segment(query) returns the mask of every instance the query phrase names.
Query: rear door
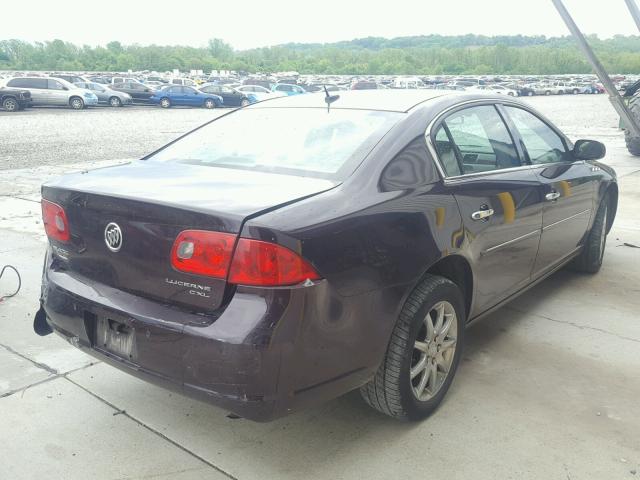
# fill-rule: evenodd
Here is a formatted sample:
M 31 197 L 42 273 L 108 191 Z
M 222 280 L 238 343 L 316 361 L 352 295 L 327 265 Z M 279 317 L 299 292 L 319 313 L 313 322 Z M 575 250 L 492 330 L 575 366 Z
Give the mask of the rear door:
M 550 125 L 534 113 L 519 107 L 505 106 L 504 110 L 512 121 L 522 144 L 525 154 L 534 167 L 534 171 L 542 185 L 541 194 L 544 200 L 543 229 L 540 247 L 534 270 L 534 277 L 545 273 L 559 264 L 581 246 L 586 235 L 591 216 L 593 212 L 598 174 L 592 170 L 591 165 L 583 161 L 574 161 L 573 156 L 564 137 Z
M 540 186 L 534 171 L 523 161 L 521 150 L 515 145 L 508 129 L 495 105 L 486 104 L 462 108 L 450 114 L 434 126 L 431 139 L 445 174 L 444 185 L 456 198 L 465 228 L 464 241 L 473 266 L 475 291 L 471 315 L 474 316 L 488 309 L 529 283 L 539 244 L 542 222 L 542 200 L 540 196 Z

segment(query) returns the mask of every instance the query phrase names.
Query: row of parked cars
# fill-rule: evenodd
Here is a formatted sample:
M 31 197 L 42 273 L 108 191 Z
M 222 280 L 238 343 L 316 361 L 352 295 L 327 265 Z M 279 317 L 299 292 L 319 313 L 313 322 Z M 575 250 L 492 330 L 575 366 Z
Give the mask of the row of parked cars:
M 188 85 L 180 79 L 176 82 L 167 83 L 154 81 L 146 83 L 134 78 L 113 77 L 107 80 L 103 77 L 90 78 L 73 75 L 60 75 L 47 77 L 25 76 L 6 79 L 0 89 L 0 105 L 7 111 L 17 111 L 30 106 L 65 106 L 78 110 L 97 105 L 107 105 L 113 107 L 135 104 L 155 104 L 167 109 L 173 106 L 187 106 L 208 108 L 245 106 L 269 98 L 306 92 L 298 85 L 277 84 L 270 89 L 260 85 L 225 85 L 211 82 L 198 85 Z

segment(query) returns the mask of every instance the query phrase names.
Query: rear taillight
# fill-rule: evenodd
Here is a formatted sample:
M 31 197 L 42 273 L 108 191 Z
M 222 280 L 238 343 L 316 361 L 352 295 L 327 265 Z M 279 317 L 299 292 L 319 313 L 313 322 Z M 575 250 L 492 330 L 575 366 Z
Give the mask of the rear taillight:
M 180 271 L 219 278 L 226 278 L 232 254 L 236 236 L 232 234 L 197 230 L 188 230 L 180 233 L 176 239 L 172 248 L 171 259 L 173 267 Z
M 44 227 L 47 235 L 50 239 L 62 242 L 68 242 L 70 238 L 69 224 L 64 210 L 61 206 L 49 201 L 43 199 L 41 204 Z
M 321 278 L 308 262 L 296 253 L 280 245 L 256 240 L 241 238 L 238 242 L 229 274 L 229 282 L 236 284 L 262 286 L 272 286 L 293 285 L 303 282 L 308 279 L 315 280 Z
M 230 283 L 255 286 L 281 286 L 298 284 L 308 279 L 315 280 L 321 278 L 311 265 L 299 255 L 285 247 L 272 243 L 243 238 L 239 239 L 234 253 L 235 234 L 195 230 L 188 230 L 180 233 L 174 243 L 171 254 L 171 262 L 174 268 L 180 271 L 219 278 L 227 278 Z

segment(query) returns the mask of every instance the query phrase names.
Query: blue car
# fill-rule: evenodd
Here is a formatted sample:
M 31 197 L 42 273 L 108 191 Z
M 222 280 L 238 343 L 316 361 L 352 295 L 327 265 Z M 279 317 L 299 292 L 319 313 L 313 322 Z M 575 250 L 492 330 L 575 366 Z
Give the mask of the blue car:
M 281 83 L 273 86 L 271 91 L 287 94 L 285 95 L 289 96 L 308 93 L 304 88 L 298 85 Z
M 210 109 L 223 106 L 223 100 L 220 96 L 203 92 L 188 86 L 178 86 L 174 85 L 164 87 L 154 93 L 149 99 L 150 103 L 157 104 L 164 108 L 168 108 L 172 106 L 189 106 L 204 107 Z

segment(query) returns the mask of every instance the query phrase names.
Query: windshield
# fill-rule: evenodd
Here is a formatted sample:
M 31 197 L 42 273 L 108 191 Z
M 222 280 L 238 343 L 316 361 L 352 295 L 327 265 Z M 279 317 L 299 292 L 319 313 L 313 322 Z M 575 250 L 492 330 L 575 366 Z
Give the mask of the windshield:
M 153 161 L 185 163 L 335 179 L 343 179 L 351 173 L 380 139 L 403 114 L 399 113 L 362 110 L 346 110 L 334 109 L 329 112 L 324 108 L 248 108 L 223 116 L 146 159 Z

